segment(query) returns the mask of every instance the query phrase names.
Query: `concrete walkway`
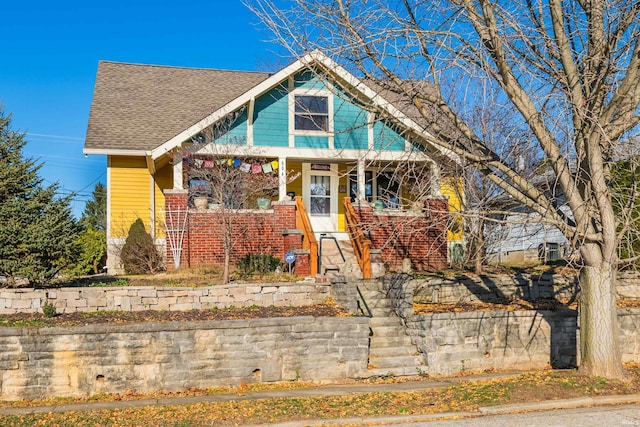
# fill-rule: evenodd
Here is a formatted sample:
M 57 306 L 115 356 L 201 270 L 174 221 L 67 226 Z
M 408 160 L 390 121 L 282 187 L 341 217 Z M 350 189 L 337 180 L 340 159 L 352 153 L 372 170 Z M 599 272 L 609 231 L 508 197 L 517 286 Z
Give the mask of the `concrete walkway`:
M 0 415 L 20 415 L 76 411 L 104 410 L 161 405 L 181 405 L 205 402 L 218 402 L 238 400 L 250 400 L 276 398 L 297 398 L 325 396 L 345 396 L 376 392 L 380 393 L 391 392 L 408 392 L 449 387 L 457 383 L 511 377 L 522 373 L 493 373 L 478 375 L 384 384 L 350 384 L 328 385 L 298 389 L 278 390 L 211 395 L 120 401 L 80 403 L 49 406 L 12 408 L 0 408 Z M 384 424 L 427 421 L 457 417 L 470 417 L 531 411 L 585 407 L 605 405 L 640 404 L 640 395 L 626 395 L 620 396 L 586 397 L 562 400 L 483 407 L 473 412 L 456 412 L 399 416 L 359 417 L 353 418 L 294 421 L 285 423 L 278 423 L 278 427 L 294 427 L 320 425 L 329 423 L 337 425 L 344 424 L 373 423 Z

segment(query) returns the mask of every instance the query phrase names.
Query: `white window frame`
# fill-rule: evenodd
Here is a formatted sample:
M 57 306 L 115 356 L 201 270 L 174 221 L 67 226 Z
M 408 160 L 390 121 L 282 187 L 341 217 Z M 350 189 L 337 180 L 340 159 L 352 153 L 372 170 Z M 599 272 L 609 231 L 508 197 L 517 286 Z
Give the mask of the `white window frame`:
M 311 89 L 299 88 L 289 92 L 289 135 L 316 136 L 327 136 L 332 137 L 334 133 L 334 108 L 333 95 L 331 91 L 326 89 Z M 295 118 L 296 114 L 295 109 L 295 96 L 309 96 L 326 97 L 328 106 L 328 130 L 299 130 L 295 128 Z M 330 138 L 330 148 L 333 148 L 333 138 Z

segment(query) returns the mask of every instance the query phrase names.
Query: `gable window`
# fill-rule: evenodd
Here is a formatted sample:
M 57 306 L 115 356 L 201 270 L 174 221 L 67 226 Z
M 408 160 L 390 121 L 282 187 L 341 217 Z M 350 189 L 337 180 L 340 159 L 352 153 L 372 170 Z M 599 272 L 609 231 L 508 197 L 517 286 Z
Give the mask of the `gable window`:
M 295 108 L 294 112 L 295 116 L 294 121 L 295 130 L 306 131 L 316 131 L 329 132 L 329 100 L 327 96 L 305 95 L 295 95 Z

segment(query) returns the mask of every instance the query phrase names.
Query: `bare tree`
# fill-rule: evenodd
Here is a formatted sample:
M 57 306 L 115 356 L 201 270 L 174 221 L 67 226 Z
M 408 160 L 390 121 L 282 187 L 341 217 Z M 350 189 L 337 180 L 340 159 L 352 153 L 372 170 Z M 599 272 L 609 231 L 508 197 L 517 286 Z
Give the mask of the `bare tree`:
M 621 227 L 614 211 L 610 189 L 611 167 L 617 145 L 638 125 L 640 94 L 640 2 L 629 0 L 505 0 L 377 1 L 348 1 L 296 0 L 290 10 L 281 10 L 271 0 L 256 0 L 250 6 L 295 56 L 319 47 L 341 66 L 364 79 L 378 82 L 388 93 L 396 93 L 420 113 L 412 128 L 425 142 L 454 153 L 472 164 L 516 201 L 539 215 L 542 220 L 560 229 L 580 256 L 580 369 L 584 373 L 606 377 L 624 376 L 619 347 L 615 288 Z M 498 111 L 502 108 L 517 110 L 520 117 L 510 123 L 511 128 L 527 130 L 535 137 L 537 153 L 546 160 L 571 213 L 567 215 L 511 163 L 503 153 L 490 146 L 469 118 L 477 107 Z M 467 88 L 486 86 L 499 91 L 499 104 L 469 98 Z M 431 84 L 415 84 L 427 80 Z
M 258 199 L 263 198 L 270 203 L 272 199 L 278 196 L 279 180 L 277 161 L 269 160 L 254 147 L 248 149 L 245 137 L 233 135 L 233 126 L 245 110 L 239 110 L 228 115 L 215 124 L 203 130 L 193 138 L 192 143 L 180 150 L 175 158 L 183 163 L 183 180 L 189 187 L 189 204 L 193 206 L 196 198 L 203 199 L 210 212 L 216 219 L 215 235 L 221 241 L 223 252 L 223 284 L 229 283 L 231 254 L 247 237 L 248 227 L 246 221 L 241 220 L 247 216 L 246 209 L 254 209 L 258 207 Z M 285 173 L 287 184 L 299 176 L 292 171 Z M 247 238 L 254 242 L 261 240 L 251 236 Z M 271 248 L 263 248 L 267 251 Z

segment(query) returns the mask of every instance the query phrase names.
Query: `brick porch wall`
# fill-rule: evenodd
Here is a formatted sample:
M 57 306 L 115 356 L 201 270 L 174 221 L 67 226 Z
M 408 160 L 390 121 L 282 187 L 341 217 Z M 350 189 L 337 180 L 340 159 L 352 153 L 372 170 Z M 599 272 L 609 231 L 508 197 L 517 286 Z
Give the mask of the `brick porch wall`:
M 182 244 L 181 266 L 193 267 L 203 265 L 221 265 L 224 261 L 224 254 L 221 229 L 221 224 L 228 222 L 232 223 L 234 237 L 231 258 L 232 264 L 247 254 L 269 254 L 283 260 L 286 252 L 298 250 L 302 247 L 302 235 L 289 233 L 296 226 L 294 202 L 279 202 L 273 204 L 272 209 L 264 210 L 243 210 L 227 211 L 190 209 Z M 166 190 L 165 195 L 165 207 L 167 211 L 179 209 L 183 211 L 187 208 L 188 193 L 182 190 Z M 308 262 L 300 259 L 296 263 L 296 273 L 303 276 L 308 274 Z M 167 266 L 169 270 L 174 269 L 174 261 L 169 238 L 167 238 Z M 167 213 L 165 220 L 169 225 L 170 221 Z
M 391 271 L 396 271 L 401 268 L 403 259 L 407 258 L 411 260 L 412 269 L 419 271 L 430 271 L 447 268 L 447 200 L 439 198 L 425 200 L 423 214 L 385 210 L 376 213 L 369 205 L 354 205 L 356 212 L 359 216 L 362 229 L 371 236 L 371 248 L 381 250 L 381 257 Z

